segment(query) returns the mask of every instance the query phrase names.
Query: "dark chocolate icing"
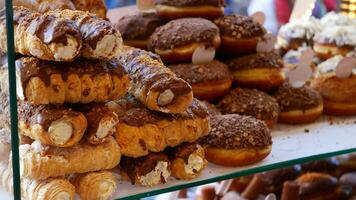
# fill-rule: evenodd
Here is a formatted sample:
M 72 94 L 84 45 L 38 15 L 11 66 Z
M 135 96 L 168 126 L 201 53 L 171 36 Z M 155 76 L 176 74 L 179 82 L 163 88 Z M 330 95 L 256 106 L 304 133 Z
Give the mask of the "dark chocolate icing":
M 329 192 L 336 188 L 337 186 L 338 180 L 334 177 L 327 174 L 317 173 L 308 173 L 301 176 L 297 179 L 297 183 L 300 185 L 300 189 L 299 194 L 301 198 L 314 194 L 321 192 Z
M 189 156 L 195 152 L 198 148 L 199 145 L 195 143 L 184 143 L 176 147 L 172 148 L 170 147 L 165 150 L 170 160 L 177 159 L 179 158 L 184 160 L 187 164 L 188 162 Z

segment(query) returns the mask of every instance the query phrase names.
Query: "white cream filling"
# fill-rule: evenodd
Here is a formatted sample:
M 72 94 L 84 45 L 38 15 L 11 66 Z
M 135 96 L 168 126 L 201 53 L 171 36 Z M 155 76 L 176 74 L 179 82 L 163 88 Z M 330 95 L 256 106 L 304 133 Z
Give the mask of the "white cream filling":
M 324 41 L 328 43 L 336 43 L 337 46 L 343 46 L 345 45 L 356 46 L 356 25 L 354 26 L 329 26 L 324 28 L 320 33 L 315 36 L 315 40 L 319 40 Z
M 204 164 L 204 160 L 199 156 L 195 154 L 191 154 L 188 159 L 188 163 L 184 165 L 185 172 L 189 174 L 195 174 L 201 170 Z
M 303 38 L 312 39 L 316 33 L 320 32 L 321 31 L 321 27 L 317 19 L 313 18 L 311 18 L 307 20 L 303 20 L 299 19 L 288 23 L 280 28 L 279 35 L 283 37 L 283 38 L 290 39 Z
M 139 177 L 139 180 L 142 185 L 147 186 L 152 186 L 160 183 L 161 181 L 161 177 L 163 177 L 165 181 L 167 180 L 171 173 L 168 169 L 168 163 L 164 161 L 159 161 L 156 166 L 155 169 L 150 172 L 144 176 Z
M 98 41 L 96 46 L 94 50 L 94 55 L 97 57 L 107 57 L 107 55 L 114 55 L 114 56 L 119 52 L 116 52 L 118 48 L 118 47 L 122 45 L 122 41 L 121 40 L 117 40 L 118 37 L 114 35 L 106 35 L 101 39 L 103 40 Z
M 102 197 L 99 199 L 106 199 L 111 196 L 116 187 L 114 186 L 116 185 L 111 182 L 106 181 L 102 182 L 99 185 L 100 191 L 99 189 L 100 193 L 100 197 Z
M 332 26 L 336 25 L 339 26 L 348 25 L 352 25 L 356 26 L 356 19 L 353 19 L 344 14 L 332 12 L 329 12 L 321 18 L 320 22 L 323 27 Z
M 114 118 L 110 117 L 105 118 L 101 119 L 96 133 L 96 137 L 100 139 L 104 138 L 110 134 L 111 133 L 115 131 L 115 126 L 117 123 L 117 122 Z
M 63 145 L 67 143 L 70 139 L 71 138 L 73 133 L 73 129 L 72 124 L 61 120 L 57 120 L 57 121 L 52 122 L 48 130 L 49 135 L 52 141 L 56 144 Z
M 323 74 L 326 73 L 330 73 L 335 72 L 337 66 L 340 61 L 342 60 L 343 56 L 339 55 L 334 57 L 333 57 L 323 62 L 318 65 L 318 71 Z
M 55 59 L 62 60 L 69 60 L 74 58 L 78 52 L 78 47 L 79 45 L 75 38 L 71 36 L 67 35 L 67 44 L 65 45 L 57 43 L 53 43 L 49 45 L 49 47 L 54 54 Z

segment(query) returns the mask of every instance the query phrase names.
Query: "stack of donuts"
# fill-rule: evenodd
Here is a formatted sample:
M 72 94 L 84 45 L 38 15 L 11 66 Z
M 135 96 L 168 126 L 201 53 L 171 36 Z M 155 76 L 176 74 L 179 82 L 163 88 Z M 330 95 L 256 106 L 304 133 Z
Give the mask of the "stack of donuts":
M 216 183 L 198 187 L 198 188 L 193 198 L 200 200 L 210 200 L 219 199 L 223 200 L 234 199 L 248 200 L 263 199 L 279 199 L 283 200 L 312 199 L 328 199 L 333 200 L 338 199 L 353 200 L 356 196 L 356 176 L 355 153 L 343 156 L 337 157 L 294 166 L 261 173 L 250 176 L 241 177 L 232 181 L 227 193 L 221 196 L 217 194 L 216 190 L 220 183 Z

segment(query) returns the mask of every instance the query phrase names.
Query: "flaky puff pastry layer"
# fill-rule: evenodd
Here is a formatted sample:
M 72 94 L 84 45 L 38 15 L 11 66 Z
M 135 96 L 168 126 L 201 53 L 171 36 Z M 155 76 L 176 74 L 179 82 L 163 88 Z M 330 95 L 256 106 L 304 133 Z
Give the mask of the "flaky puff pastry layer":
M 81 56 L 86 58 L 93 59 L 112 60 L 110 59 L 116 58 L 122 49 L 123 45 L 123 41 L 120 33 L 113 26 L 110 22 L 100 18 L 94 15 L 84 11 L 76 10 L 75 11 L 67 9 L 68 10 L 62 10 L 50 11 L 49 13 L 57 17 L 64 18 L 64 19 L 73 20 L 79 28 L 81 35 L 82 35 L 83 45 Z
M 82 40 L 79 28 L 76 25 L 73 21 L 52 15 L 48 13 L 40 14 L 23 7 L 14 7 L 14 31 L 15 51 L 20 54 L 37 57 L 44 60 L 59 61 L 72 61 L 80 54 L 82 46 Z M 7 53 L 6 36 L 6 27 L 5 20 L 0 20 L 0 50 Z
M 94 14 L 101 18 L 105 19 L 107 11 L 104 0 L 72 0 L 73 4 L 74 4 L 76 9 L 78 10 L 89 11 L 89 12 Z
M 76 187 L 76 191 L 79 195 L 81 199 L 82 200 L 106 200 L 110 198 L 113 194 L 115 191 L 117 187 L 117 178 L 114 174 L 113 172 L 107 171 L 99 171 L 97 172 L 91 172 L 83 174 L 77 174 L 72 178 L 71 179 L 71 183 Z
M 104 102 L 120 98 L 126 94 L 130 83 L 129 77 L 125 73 L 123 69 L 115 60 L 109 61 L 93 61 L 81 59 L 68 63 L 56 63 L 43 61 L 33 57 L 29 58 L 25 57 L 16 61 L 17 78 L 18 80 L 17 89 L 17 93 L 20 99 L 25 99 L 34 105 L 51 104 L 76 103 Z M 7 72 L 6 68 L 0 73 L 4 76 Z M 7 79 L 2 79 L 3 85 L 7 85 Z
M 134 96 L 142 103 L 148 107 L 149 109 L 166 113 L 180 113 L 187 109 L 191 103 L 193 98 L 193 92 L 191 87 L 187 82 L 182 79 L 177 77 L 172 71 L 163 64 L 158 55 L 142 50 L 126 47 L 124 51 L 119 58 L 120 63 L 128 73 L 132 81 L 130 86 L 129 93 Z
M 67 148 L 58 148 L 45 146 L 37 142 L 35 142 L 30 145 L 20 145 L 20 154 L 21 176 L 30 179 L 43 179 L 51 177 L 56 177 L 78 173 L 83 173 L 108 169 L 112 169 L 119 164 L 121 156 L 120 148 L 114 138 L 109 138 L 106 142 L 99 145 L 92 145 L 85 142 L 79 144 L 73 147 Z
M 136 101 L 129 98 L 125 98 L 115 102 L 110 102 L 110 107 L 119 115 L 119 122 L 116 127 L 116 131 L 115 136 L 117 141 L 121 148 L 122 154 L 129 157 L 135 157 L 135 158 L 147 155 L 151 152 L 161 152 L 167 147 L 174 147 L 186 142 L 194 142 L 201 137 L 207 135 L 210 129 L 208 118 L 208 114 L 205 106 L 201 104 L 198 100 L 194 99 L 192 105 L 184 112 L 180 114 L 166 114 L 152 111 L 146 108 L 141 104 Z
M 19 101 L 19 130 L 20 134 L 27 136 L 34 140 L 38 140 L 42 143 L 47 145 L 59 147 L 68 147 L 76 145 L 82 138 L 86 130 L 87 126 L 87 121 L 85 117 L 82 113 L 74 111 L 64 106 L 47 105 L 33 106 L 27 102 Z
M 51 10 L 62 9 L 70 9 L 74 10 L 76 8 L 71 0 L 13 0 L 13 5 L 16 6 L 21 6 L 29 8 L 38 12 L 43 13 Z
M 21 178 L 21 194 L 24 199 L 29 200 L 74 200 L 75 188 L 68 180 L 61 178 L 52 178 L 44 180 L 33 180 Z M 11 165 L 9 165 L 5 162 L 0 164 L 0 172 L 1 184 L 9 193 L 13 193 L 13 178 L 12 174 L 13 174 Z

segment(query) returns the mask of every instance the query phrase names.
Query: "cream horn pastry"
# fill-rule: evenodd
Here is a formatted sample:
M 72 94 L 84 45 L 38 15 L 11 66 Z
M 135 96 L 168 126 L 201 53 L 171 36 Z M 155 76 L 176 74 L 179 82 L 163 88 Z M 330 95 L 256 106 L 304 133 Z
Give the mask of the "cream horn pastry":
M 29 58 L 25 57 L 16 61 L 16 66 L 18 81 L 17 93 L 20 99 L 25 99 L 34 105 L 49 104 L 78 103 L 103 102 L 116 99 L 126 94 L 130 83 L 129 78 L 125 73 L 122 67 L 115 60 L 109 61 L 93 61 L 81 59 L 68 63 L 58 63 L 42 61 L 36 58 Z
M 203 147 L 198 144 L 194 143 L 185 143 L 177 147 L 167 149 L 166 152 L 171 162 L 171 166 L 172 176 L 178 179 L 186 180 L 190 180 L 195 178 L 199 176 L 202 171 L 207 167 L 207 161 L 205 158 L 205 152 Z
M 82 113 L 74 111 L 64 106 L 56 105 L 47 105 L 33 106 L 27 102 L 20 102 L 18 107 L 19 119 L 19 132 L 24 135 L 29 137 L 34 140 L 38 140 L 42 143 L 47 145 L 59 147 L 67 147 L 72 146 L 78 143 L 82 138 L 87 127 L 87 121 L 85 117 Z
M 78 110 L 82 111 L 86 118 L 88 122 L 88 126 L 86 134 L 86 137 L 89 143 L 94 144 L 99 144 L 103 142 L 107 139 L 112 135 L 113 135 L 116 130 L 116 125 L 118 122 L 118 118 L 117 114 L 104 104 L 94 103 L 92 104 L 88 104 L 82 105 L 84 104 L 77 105 L 78 109 Z
M 129 178 L 132 184 L 136 184 L 144 186 L 153 186 L 162 183 L 166 183 L 167 179 L 171 175 L 170 166 L 170 162 L 167 155 L 163 153 L 152 153 L 143 157 L 137 158 L 123 157 L 120 163 L 120 172 L 124 178 Z
M 82 57 L 93 59 L 98 59 L 109 60 L 117 57 L 122 48 L 123 44 L 122 40 L 121 35 L 114 27 L 110 22 L 100 18 L 88 12 L 76 10 L 66 10 L 58 11 L 60 10 L 52 11 L 48 12 L 57 17 L 65 19 L 74 21 L 78 27 L 82 36 L 83 44 L 83 48 L 81 54 Z
M 75 176 L 71 178 L 71 182 L 76 188 L 76 193 L 80 195 L 81 200 L 106 200 L 110 198 L 115 191 L 117 187 L 117 178 L 113 172 L 107 171 L 99 171 L 97 172 L 90 172 L 83 174 L 79 174 L 73 175 Z
M 75 10 L 75 7 L 72 1 L 70 0 L 13 0 L 13 5 L 16 6 L 22 6 L 41 13 L 44 13 L 51 10 L 62 9 L 70 9 Z
M 40 14 L 23 7 L 14 7 L 14 29 L 15 51 L 20 54 L 37 57 L 44 60 L 61 61 L 72 61 L 79 55 L 82 47 L 82 38 L 79 29 L 73 21 L 56 16 L 48 13 Z M 0 50 L 7 53 L 6 36 L 6 28 L 5 19 L 0 19 Z
M 74 3 L 76 10 L 88 11 L 103 19 L 107 18 L 106 17 L 107 9 L 105 5 L 105 1 L 103 0 L 72 0 L 73 4 Z
M 187 110 L 180 114 L 168 114 L 152 111 L 147 108 L 131 97 L 127 97 L 115 102 L 111 102 L 109 106 L 119 115 L 119 122 L 116 127 L 116 139 L 121 148 L 122 154 L 129 157 L 139 157 L 147 155 L 151 152 L 161 152 L 167 147 L 174 147 L 186 142 L 194 142 L 199 138 L 207 134 L 210 129 L 206 107 L 197 100 L 193 100 L 193 102 Z
M 182 79 L 177 77 L 171 70 L 164 66 L 158 55 L 141 50 L 130 48 L 119 56 L 119 61 L 125 69 L 132 79 L 131 86 L 129 90 L 129 93 L 136 97 L 138 100 L 152 110 L 168 113 L 180 113 L 187 109 L 191 103 L 193 98 L 193 94 L 192 87 L 187 82 Z
M 69 181 L 63 178 L 52 178 L 44 180 L 33 180 L 21 178 L 21 194 L 24 199 L 29 200 L 74 200 L 75 188 Z M 7 162 L 2 162 L 0 165 L 0 185 L 4 188 L 10 193 L 13 193 L 13 174 L 11 165 L 7 164 Z
M 105 142 L 98 145 L 93 145 L 83 141 L 77 145 L 69 148 L 65 148 L 51 147 L 43 145 L 40 142 L 36 141 L 30 145 L 20 145 L 20 154 L 21 176 L 25 178 L 34 179 L 45 179 L 51 177 L 56 177 L 78 173 L 83 173 L 114 168 L 120 161 L 121 155 L 120 148 L 114 138 L 110 138 Z

